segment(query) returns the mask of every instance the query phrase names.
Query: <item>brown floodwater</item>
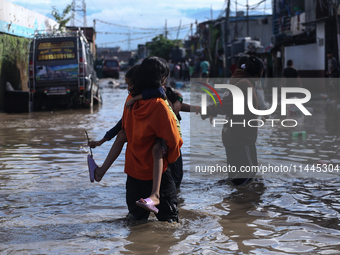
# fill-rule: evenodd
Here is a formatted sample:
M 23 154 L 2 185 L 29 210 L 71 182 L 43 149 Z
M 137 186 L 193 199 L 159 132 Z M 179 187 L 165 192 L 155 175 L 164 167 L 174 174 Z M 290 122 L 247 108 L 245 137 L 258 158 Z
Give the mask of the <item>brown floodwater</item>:
M 0 254 L 300 254 L 338 254 L 340 247 L 340 180 L 336 171 L 317 179 L 312 173 L 308 176 L 287 173 L 279 176 L 265 176 L 260 174 L 249 186 L 236 188 L 224 181 L 225 174 L 196 173 L 192 166 L 196 164 L 216 164 L 216 154 L 221 154 L 220 163 L 225 162 L 225 154 L 220 135 L 221 127 L 217 136 L 205 131 L 211 127 L 208 120 L 202 121 L 198 115 L 183 113 L 181 122 L 184 144 L 182 148 L 184 164 L 184 177 L 181 187 L 178 191 L 180 216 L 180 222 L 176 224 L 158 222 L 153 215 L 146 223 L 127 222 L 126 217 L 128 212 L 125 200 L 124 150 L 100 183 L 90 183 L 86 160 L 89 150 L 84 130 L 89 133 L 90 138 L 99 140 L 121 117 L 127 94 L 126 90 L 110 87 L 104 79 L 102 91 L 104 104 L 93 109 L 61 110 L 20 114 L 0 113 Z M 313 117 L 300 119 L 299 126 L 292 130 L 278 126 L 271 128 L 267 126 L 260 129 L 257 145 L 259 164 L 287 165 L 294 164 L 315 164 L 319 159 L 334 164 L 340 164 L 339 158 L 340 142 L 339 113 L 336 106 L 323 100 L 311 101 L 308 106 L 313 108 Z M 112 144 L 111 140 L 93 150 L 94 158 L 99 165 L 103 162 Z M 307 139 L 292 139 L 291 131 L 307 131 Z M 181 90 L 185 101 L 191 95 L 187 90 Z M 191 132 L 190 124 L 202 132 Z

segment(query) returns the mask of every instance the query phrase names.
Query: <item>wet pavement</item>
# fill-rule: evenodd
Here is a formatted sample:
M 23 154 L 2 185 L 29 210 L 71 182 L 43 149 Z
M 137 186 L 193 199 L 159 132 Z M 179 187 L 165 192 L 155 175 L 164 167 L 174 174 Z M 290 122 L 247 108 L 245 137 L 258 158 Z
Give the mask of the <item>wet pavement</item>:
M 184 178 L 179 193 L 180 224 L 158 223 L 153 215 L 147 223 L 128 223 L 125 218 L 128 212 L 125 200 L 124 150 L 99 184 L 89 182 L 86 158 L 89 152 L 84 129 L 88 131 L 90 138 L 99 140 L 121 118 L 127 90 L 112 87 L 107 80 L 102 80 L 103 105 L 91 109 L 65 110 L 19 114 L 0 114 L 0 253 L 7 254 L 206 254 L 337 254 L 340 248 L 340 190 L 340 180 L 337 172 L 330 173 L 330 178 L 319 179 L 312 176 L 308 178 L 288 174 L 278 178 L 265 178 L 260 175 L 248 187 L 236 188 L 223 181 L 226 176 L 196 173 L 190 168 L 190 164 L 199 164 L 190 155 L 196 155 L 196 159 L 204 156 L 204 162 L 215 162 L 209 155 L 225 153 L 219 136 L 197 134 L 201 143 L 196 145 L 190 134 L 190 124 L 199 126 L 203 131 L 210 126 L 208 119 L 203 123 L 198 115 L 183 112 L 181 122 L 184 144 L 182 148 L 184 164 Z M 307 139 L 292 139 L 291 132 L 280 127 L 260 129 L 257 145 L 259 164 L 312 164 L 320 160 L 339 165 L 340 131 L 339 113 L 336 106 L 323 100 L 312 101 L 309 106 L 314 109 L 313 118 L 304 118 L 294 131 L 307 131 Z M 93 150 L 94 157 L 99 164 L 103 162 L 112 144 L 111 140 Z M 191 93 L 185 89 L 181 91 L 185 102 Z

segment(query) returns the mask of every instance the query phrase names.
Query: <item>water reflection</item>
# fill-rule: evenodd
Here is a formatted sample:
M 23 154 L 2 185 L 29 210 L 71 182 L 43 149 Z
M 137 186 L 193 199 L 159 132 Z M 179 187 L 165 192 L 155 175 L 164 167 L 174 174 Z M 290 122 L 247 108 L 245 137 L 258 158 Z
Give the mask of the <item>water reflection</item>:
M 224 206 L 228 205 L 228 209 L 229 213 L 225 216 L 221 216 L 220 224 L 223 226 L 231 226 L 233 227 L 224 228 L 223 232 L 226 236 L 230 236 L 230 240 L 234 241 L 239 252 L 243 252 L 247 254 L 253 249 L 249 246 L 245 245 L 244 240 L 252 239 L 256 230 L 255 229 L 256 226 L 253 223 L 256 219 L 265 216 L 256 211 L 259 206 L 261 196 L 265 191 L 265 187 L 263 183 L 256 180 L 250 184 L 245 187 L 237 187 L 230 195 L 223 199 L 221 205 L 224 204 Z

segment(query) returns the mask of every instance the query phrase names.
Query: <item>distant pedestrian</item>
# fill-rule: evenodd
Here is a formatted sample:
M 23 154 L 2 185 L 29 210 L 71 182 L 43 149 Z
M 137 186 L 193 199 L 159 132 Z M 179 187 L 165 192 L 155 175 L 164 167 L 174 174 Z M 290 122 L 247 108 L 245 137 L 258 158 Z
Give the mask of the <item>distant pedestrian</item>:
M 283 75 L 283 79 L 281 84 L 285 86 L 286 87 L 302 87 L 302 86 L 300 78 L 298 71 L 293 65 L 293 59 L 292 61 L 291 59 L 287 61 L 287 66 L 284 70 Z M 284 78 L 289 78 L 288 80 Z M 284 82 L 286 83 L 283 83 Z
M 174 69 L 174 75 L 175 79 L 179 79 L 180 71 L 181 67 L 180 69 L 180 63 L 175 63 L 174 66 L 173 71 Z
M 257 95 L 258 102 L 258 106 L 259 110 L 267 110 L 268 108 L 265 101 L 265 95 L 262 87 L 262 83 L 261 80 L 256 80 L 254 86 L 255 84 L 256 97 Z M 234 70 L 234 74 L 237 69 L 245 69 L 246 66 L 245 65 L 247 61 L 250 56 L 248 54 L 244 54 L 240 56 L 237 63 L 237 67 L 235 71 Z M 268 118 L 270 116 L 267 116 L 261 119 L 264 121 L 266 119 L 264 118 Z
M 338 97 L 339 83 L 338 84 L 339 72 L 338 63 L 333 54 L 331 50 L 327 51 L 327 62 L 326 75 L 330 78 L 328 81 L 328 92 L 332 95 L 332 99 L 336 101 L 337 101 Z
M 194 76 L 195 78 L 199 78 L 200 76 L 200 67 L 201 69 L 200 65 L 200 61 L 199 58 L 197 58 L 195 59 L 194 70 Z
M 255 126 L 248 126 L 225 124 L 227 127 L 226 132 L 222 131 L 222 140 L 225 147 L 227 158 L 227 164 L 231 167 L 229 168 L 237 170 L 228 172 L 228 179 L 235 185 L 243 185 L 249 183 L 255 176 L 256 172 L 250 171 L 246 172 L 241 170 L 244 168 L 257 166 L 257 159 L 256 142 L 258 134 L 258 128 Z M 254 56 L 251 56 L 246 60 L 244 69 L 236 69 L 234 74 L 231 78 L 229 82 L 240 89 L 245 95 L 249 88 L 255 89 L 254 81 L 259 80 L 263 73 L 264 65 L 262 60 Z M 257 118 L 257 116 L 248 109 L 246 101 L 243 102 L 245 111 L 244 115 L 233 115 L 233 99 L 232 93 L 225 93 L 222 99 L 222 103 L 214 104 L 207 106 L 207 115 L 201 115 L 202 119 L 211 117 L 215 117 L 218 115 L 228 115 L 225 117 L 232 119 L 234 123 L 248 122 L 249 121 Z M 252 95 L 253 105 L 255 109 L 259 109 L 257 96 L 254 92 Z
M 193 61 L 190 61 L 189 68 L 189 72 L 190 78 L 193 77 L 194 77 L 194 67 L 195 65 Z
M 189 69 L 189 64 L 187 60 L 186 60 L 182 62 L 182 76 L 183 80 L 187 80 L 186 79 L 190 80 Z
M 209 76 L 210 65 L 209 62 L 204 59 L 203 60 L 200 65 L 201 69 L 202 78 L 208 78 Z
M 170 77 L 173 77 L 174 75 L 174 69 L 173 71 L 174 67 L 174 63 L 173 65 L 172 60 L 169 60 L 168 62 L 170 73 Z
M 328 60 L 327 63 L 327 68 L 326 73 L 329 78 L 338 78 L 339 76 L 338 62 L 337 61 L 333 55 L 332 51 L 327 51 L 327 56 Z

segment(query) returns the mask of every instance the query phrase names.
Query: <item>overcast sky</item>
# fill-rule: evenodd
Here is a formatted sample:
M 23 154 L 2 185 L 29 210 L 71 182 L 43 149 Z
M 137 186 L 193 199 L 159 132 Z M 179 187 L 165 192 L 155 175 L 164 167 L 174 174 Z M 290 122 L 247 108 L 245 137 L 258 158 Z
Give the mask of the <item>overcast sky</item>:
M 214 19 L 221 15 L 226 15 L 221 11 L 226 9 L 226 1 L 220 0 L 165 0 L 86 0 L 87 25 L 92 27 L 94 18 L 110 23 L 120 25 L 126 27 L 115 26 L 106 24 L 99 21 L 96 22 L 96 32 L 123 33 L 130 33 L 130 35 L 126 34 L 97 34 L 97 42 L 98 47 L 109 47 L 120 46 L 123 50 L 132 49 L 136 49 L 138 44 L 143 44 L 147 41 L 151 40 L 155 35 L 164 33 L 165 21 L 166 19 L 170 39 L 176 39 L 180 22 L 183 27 L 178 35 L 178 39 L 182 39 L 188 34 L 191 23 L 200 22 L 211 19 L 211 8 L 213 11 L 212 15 Z M 55 6 L 61 12 L 73 0 L 33 0 L 29 1 L 25 0 L 6 0 L 49 17 L 53 6 Z M 250 13 L 263 14 L 267 14 L 271 13 L 271 0 L 249 0 L 249 6 L 254 8 Z M 245 11 L 246 0 L 237 0 L 237 11 Z M 236 9 L 235 0 L 231 0 L 231 15 L 233 15 Z M 143 30 L 137 28 L 152 28 L 160 30 Z M 129 36 L 131 40 L 129 45 L 128 40 Z M 81 0 L 76 0 L 81 4 Z M 77 25 L 83 25 L 78 22 Z M 108 44 L 102 45 L 104 43 Z

